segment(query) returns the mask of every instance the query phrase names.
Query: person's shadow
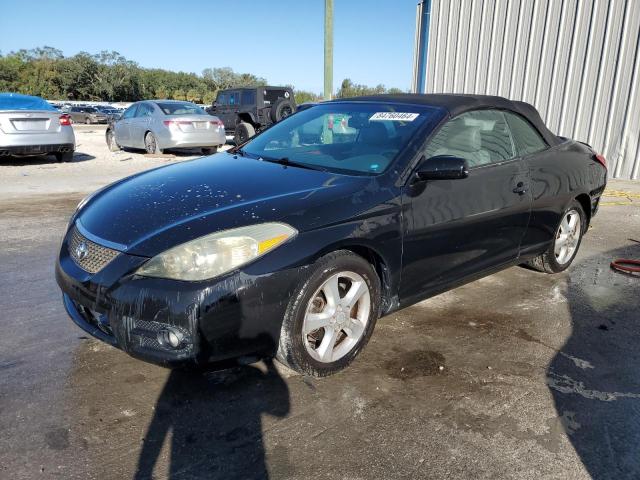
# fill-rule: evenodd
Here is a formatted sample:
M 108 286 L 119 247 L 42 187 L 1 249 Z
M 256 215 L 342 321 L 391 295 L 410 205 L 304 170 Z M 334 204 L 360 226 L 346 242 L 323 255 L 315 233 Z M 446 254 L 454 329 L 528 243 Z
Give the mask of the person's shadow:
M 607 252 L 581 261 L 572 268 L 567 294 L 572 322 L 572 332 L 566 343 L 550 362 L 547 372 L 547 380 L 557 411 L 568 437 L 589 474 L 595 479 L 640 479 L 640 279 L 614 272 L 609 267 L 609 262 L 616 258 L 640 258 L 640 244 L 636 243 L 628 247 Z
M 265 361 L 266 369 L 261 369 L 255 366 L 238 367 L 232 370 L 207 374 L 177 370 L 172 371 L 158 399 L 153 417 L 143 442 L 135 479 L 151 479 L 165 439 L 170 438 L 169 478 L 208 479 L 267 479 L 268 475 L 262 436 L 262 413 L 282 417 L 289 413 L 289 394 L 287 386 L 270 361 Z

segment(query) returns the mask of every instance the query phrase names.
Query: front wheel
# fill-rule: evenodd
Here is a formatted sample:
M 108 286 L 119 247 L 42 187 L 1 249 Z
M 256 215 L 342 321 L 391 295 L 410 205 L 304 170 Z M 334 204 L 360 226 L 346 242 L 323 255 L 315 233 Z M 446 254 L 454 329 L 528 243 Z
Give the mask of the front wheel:
M 74 161 L 73 160 L 74 153 L 73 151 L 70 151 L 66 152 L 56 152 L 55 155 L 57 161 L 62 163 L 66 163 Z
M 89 125 L 93 122 L 92 121 L 90 117 L 86 117 L 85 120 L 85 124 Z
M 202 148 L 201 150 L 203 155 L 212 155 L 217 153 L 218 148 L 216 147 L 213 147 L 209 148 Z
M 570 266 L 578 251 L 582 237 L 587 227 L 587 219 L 581 204 L 575 199 L 563 214 L 560 223 L 557 228 L 554 239 L 547 251 L 527 262 L 527 265 L 539 271 L 547 273 L 558 273 L 564 271 Z
M 379 315 L 381 290 L 380 281 L 372 265 L 363 258 L 349 251 L 341 250 L 324 256 L 315 263 L 311 277 L 294 293 L 286 312 L 281 331 L 277 359 L 300 373 L 319 377 L 330 375 L 343 369 L 350 364 L 369 340 Z
M 246 122 L 239 122 L 236 126 L 234 137 L 234 141 L 236 145 L 239 145 L 247 141 L 247 140 L 255 135 L 255 130 L 254 126 Z
M 159 148 L 156 138 L 152 132 L 147 132 L 144 139 L 145 149 L 148 154 L 163 154 L 162 149 Z

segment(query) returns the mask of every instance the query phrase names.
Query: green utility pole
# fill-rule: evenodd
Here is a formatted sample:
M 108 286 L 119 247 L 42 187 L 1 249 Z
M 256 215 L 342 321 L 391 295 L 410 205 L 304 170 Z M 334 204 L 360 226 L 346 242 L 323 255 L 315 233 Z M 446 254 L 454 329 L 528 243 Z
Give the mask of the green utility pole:
M 329 101 L 332 97 L 333 87 L 333 0 L 325 0 L 325 13 L 324 36 L 324 99 Z

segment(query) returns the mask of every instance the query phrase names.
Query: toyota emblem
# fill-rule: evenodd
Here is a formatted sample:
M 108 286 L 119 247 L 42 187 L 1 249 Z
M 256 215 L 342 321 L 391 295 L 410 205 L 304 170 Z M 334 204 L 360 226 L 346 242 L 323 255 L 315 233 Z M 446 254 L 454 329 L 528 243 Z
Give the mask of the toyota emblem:
M 88 247 L 86 243 L 83 241 L 76 246 L 75 251 L 76 258 L 79 260 L 84 260 L 82 259 L 86 258 L 89 253 Z

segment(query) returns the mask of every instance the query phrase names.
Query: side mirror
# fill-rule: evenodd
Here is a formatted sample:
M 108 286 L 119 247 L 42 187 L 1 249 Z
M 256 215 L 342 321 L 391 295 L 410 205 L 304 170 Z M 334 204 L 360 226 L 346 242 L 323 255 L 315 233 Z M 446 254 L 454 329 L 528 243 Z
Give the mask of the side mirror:
M 415 174 L 418 179 L 422 181 L 429 180 L 458 179 L 462 179 L 468 177 L 468 165 L 466 160 L 462 158 L 448 155 L 439 155 L 426 159 L 422 159 Z

